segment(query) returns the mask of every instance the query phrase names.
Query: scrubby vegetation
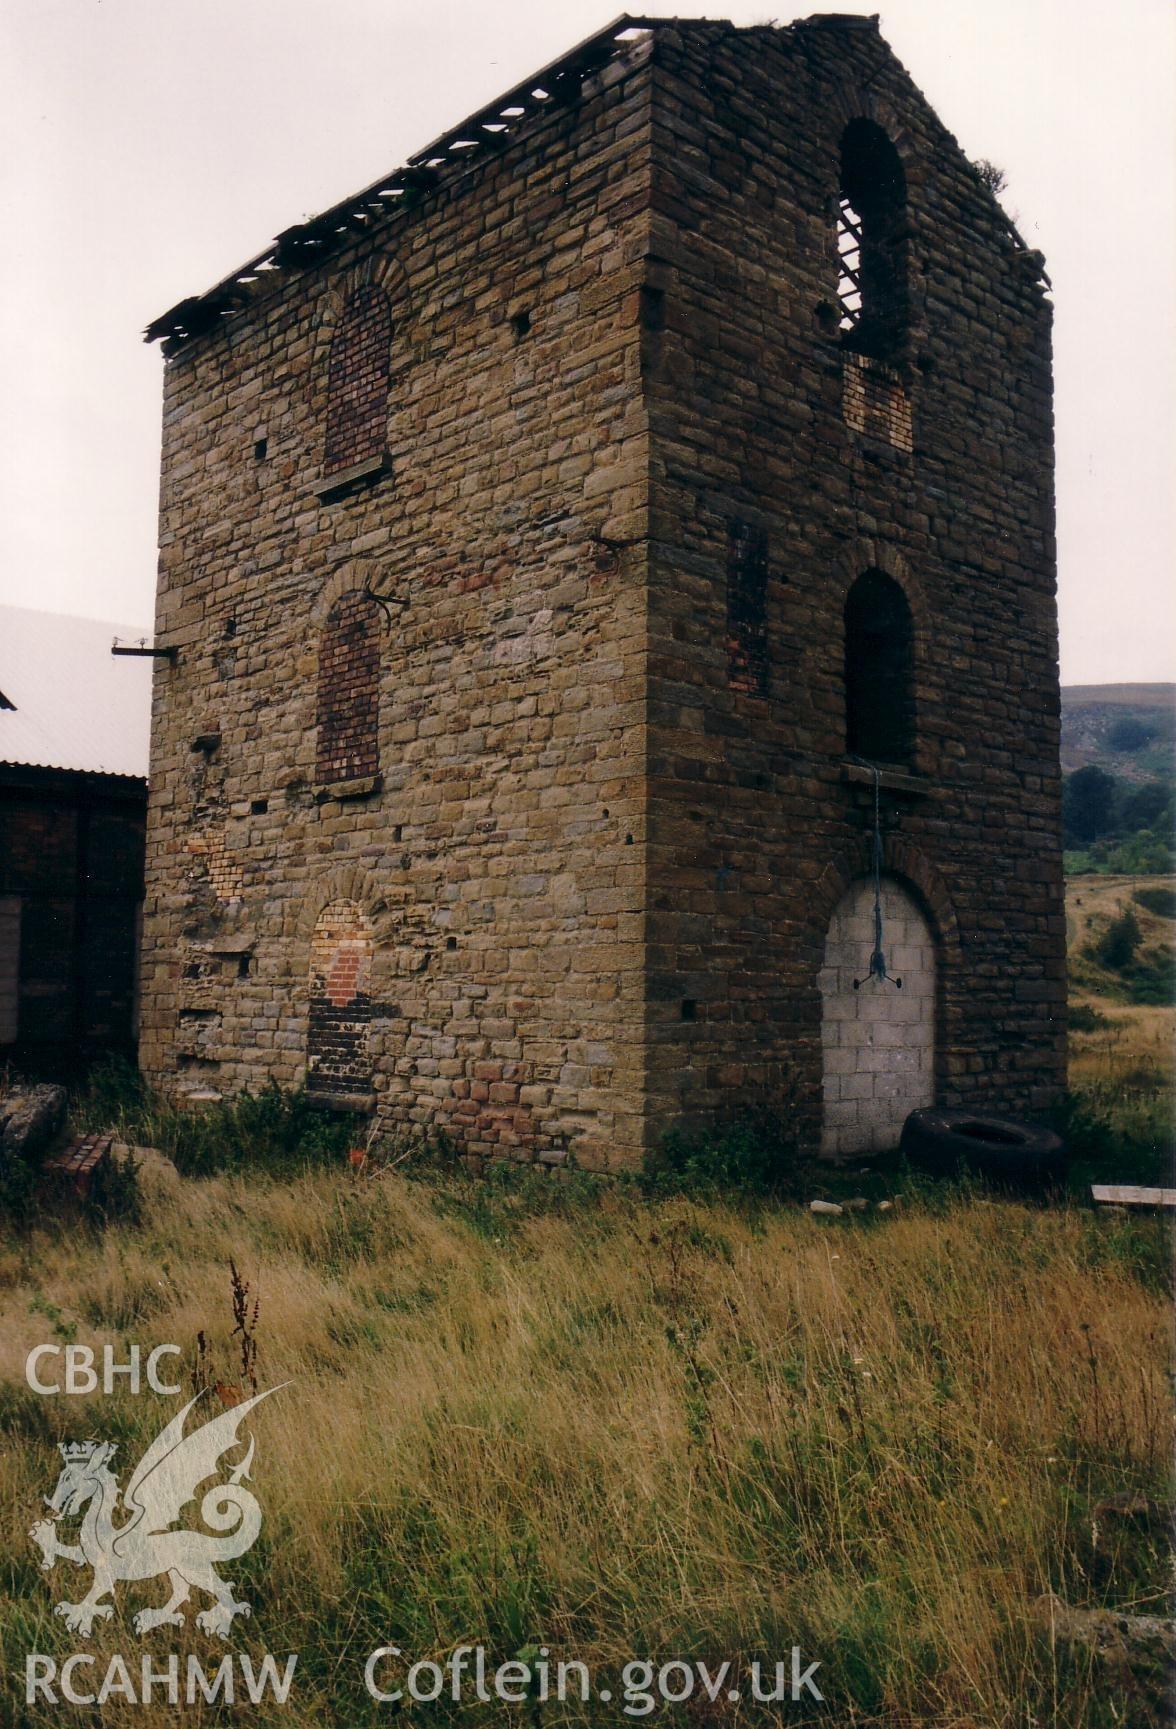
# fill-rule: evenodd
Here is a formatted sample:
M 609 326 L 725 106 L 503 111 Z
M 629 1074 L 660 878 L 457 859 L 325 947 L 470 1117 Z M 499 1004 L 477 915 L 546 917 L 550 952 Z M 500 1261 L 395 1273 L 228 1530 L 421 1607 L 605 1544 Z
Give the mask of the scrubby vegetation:
M 180 1399 L 40 1399 L 23 1384 L 24 1352 L 54 1334 L 90 1343 L 173 1340 L 232 1396 L 239 1369 L 229 1262 L 248 1285 L 260 1385 L 291 1384 L 257 1415 L 253 1481 L 266 1509 L 261 1540 L 232 1573 L 255 1612 L 240 1638 L 247 1650 L 298 1651 L 297 1711 L 271 1720 L 356 1726 L 384 1720 L 361 1686 L 365 1656 L 382 1643 L 441 1658 L 458 1643 L 484 1641 L 496 1661 L 539 1643 L 613 1678 L 634 1655 L 746 1663 L 800 1646 L 819 1661 L 827 1707 L 787 1708 L 782 1721 L 864 1725 L 1147 1724 L 1151 1707 L 1135 1681 L 1052 1643 L 1030 1608 L 1050 1588 L 1071 1604 L 1154 1610 L 1166 1586 L 1162 1535 L 1146 1523 L 1101 1521 L 1094 1509 L 1118 1491 L 1162 1500 L 1167 1466 L 1166 1258 L 1160 1222 L 1026 1209 L 958 1194 L 831 1222 L 773 1203 L 653 1200 L 591 1182 L 504 1171 L 488 1183 L 423 1162 L 415 1179 L 320 1169 L 283 1179 L 237 1171 L 145 1191 L 142 1222 L 88 1235 L 45 1227 L 0 1257 L 3 1627 L 9 1671 L 31 1650 L 63 1655 L 77 1643 L 58 1620 L 25 1533 L 65 1437 L 116 1436 L 125 1471 Z M 128 1588 L 88 1648 L 103 1654 L 137 1647 L 128 1616 L 160 1590 Z M 543 1722 L 623 1722 L 615 1711 L 567 1706 Z M 705 1721 L 776 1722 L 723 1701 Z M 161 1715 L 111 1702 L 102 1721 L 163 1721 Z M 184 1646 L 212 1654 L 210 1642 L 189 1628 Z M 657 1721 L 703 1721 L 671 1707 Z
M 291 1383 L 256 1413 L 253 1482 L 266 1510 L 261 1539 L 232 1572 L 255 1615 L 233 1638 L 240 1649 L 301 1654 L 291 1704 L 253 1721 L 362 1728 L 390 1718 L 363 1690 L 363 1662 L 381 1644 L 442 1662 L 458 1644 L 485 1644 L 492 1664 L 542 1646 L 615 1688 L 624 1663 L 644 1657 L 767 1665 L 799 1644 L 818 1671 L 827 1704 L 664 1706 L 654 1722 L 999 1729 L 1036 1723 L 1090 1729 L 1165 1722 L 1164 1679 L 1144 1662 L 1121 1665 L 1055 1638 L 1034 1606 L 1049 1591 L 1071 1607 L 1160 1614 L 1168 1588 L 1170 1230 L 1163 1217 L 1096 1214 L 1080 1203 L 1089 1180 L 1170 1181 L 1172 1006 L 1131 1002 L 1129 972 L 1171 932 L 1170 885 L 1085 878 L 1071 885 L 1071 1094 L 1059 1117 L 1074 1152 L 1072 1204 L 1031 1207 L 890 1171 L 837 1176 L 800 1164 L 785 1122 L 751 1117 L 712 1137 L 672 1138 L 644 1172 L 620 1184 L 580 1173 L 499 1168 L 475 1178 L 439 1139 L 377 1142 L 276 1088 L 193 1116 L 153 1099 L 126 1068 L 101 1068 L 75 1100 L 74 1122 L 166 1150 L 185 1177 L 155 1159 L 127 1160 L 88 1229 L 44 1214 L 0 1236 L 0 1635 L 10 1676 L 30 1650 L 63 1656 L 78 1643 L 51 1611 L 68 1582 L 38 1574 L 27 1526 L 54 1477 L 56 1441 L 98 1434 L 119 1441 L 122 1481 L 162 1422 L 200 1384 L 216 1410 L 248 1388 Z M 40 1399 L 23 1382 L 24 1353 L 44 1341 L 183 1346 L 185 1393 L 177 1398 Z M 85 1643 L 99 1657 L 140 1649 L 129 1617 L 161 1596 L 156 1583 L 121 1590 L 115 1618 Z M 615 1702 L 491 1708 L 517 1725 L 627 1722 Z M 892 1207 L 814 1219 L 803 1203 L 815 1187 L 891 1198 Z M 410 1722 L 489 1721 L 484 1704 L 441 1701 L 406 1714 Z M 109 1701 L 102 1722 L 151 1724 L 169 1712 Z M 164 1649 L 223 1652 L 189 1623 Z M 213 1707 L 193 1705 L 185 1722 L 220 1721 Z
M 1069 966 L 1072 1001 L 1096 998 L 1109 1003 L 1168 1006 L 1176 999 L 1176 953 L 1171 915 L 1168 910 L 1174 893 L 1171 883 L 1140 888 L 1132 878 L 1080 878 L 1071 880 L 1069 900 Z
M 94 1068 L 74 1097 L 71 1119 L 78 1132 L 113 1129 L 127 1145 L 149 1145 L 165 1153 L 184 1176 L 206 1176 L 226 1170 L 263 1167 L 274 1174 L 291 1173 L 312 1164 L 338 1164 L 353 1144 L 364 1140 L 366 1124 L 348 1116 L 316 1109 L 304 1092 L 285 1091 L 272 1083 L 256 1094 L 245 1093 L 195 1109 L 178 1107 L 151 1091 L 129 1063 L 115 1059 Z
M 1133 900 L 1147 911 L 1159 917 L 1176 920 L 1176 888 L 1171 885 L 1151 885 L 1133 890 Z
M 1089 1180 L 1172 1184 L 1176 1158 L 1176 1132 L 1173 1125 L 1172 1059 L 1176 1020 L 1172 973 L 1172 910 L 1176 895 L 1171 882 L 1140 885 L 1132 878 L 1078 879 L 1068 885 L 1067 915 L 1070 962 L 1070 1096 L 1061 1118 L 1075 1161 L 1071 1184 L 1078 1195 Z
M 1065 777 L 1063 788 L 1064 841 L 1067 873 L 1151 874 L 1171 872 L 1176 866 L 1176 807 L 1171 767 L 1144 783 L 1127 780 L 1092 763 Z M 1122 729 L 1133 723 L 1126 720 L 1117 723 Z

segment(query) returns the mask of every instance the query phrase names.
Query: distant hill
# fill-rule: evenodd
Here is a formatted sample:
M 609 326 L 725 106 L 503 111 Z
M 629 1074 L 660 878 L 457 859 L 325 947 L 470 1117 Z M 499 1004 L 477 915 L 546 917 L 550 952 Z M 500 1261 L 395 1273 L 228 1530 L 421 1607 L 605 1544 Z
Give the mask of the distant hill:
M 1140 783 L 1170 777 L 1176 770 L 1176 683 L 1063 686 L 1061 692 L 1061 766 L 1065 774 L 1092 763 L 1125 781 Z

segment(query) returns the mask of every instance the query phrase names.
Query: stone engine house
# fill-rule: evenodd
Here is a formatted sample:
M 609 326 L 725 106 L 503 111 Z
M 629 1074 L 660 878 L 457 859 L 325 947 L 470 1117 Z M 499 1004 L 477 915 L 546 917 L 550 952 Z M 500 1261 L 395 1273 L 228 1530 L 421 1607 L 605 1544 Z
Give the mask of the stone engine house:
M 829 14 L 784 28 L 624 18 L 344 204 L 283 234 L 252 264 L 152 324 L 167 354 L 140 1057 L 150 1078 L 193 1100 L 275 1080 L 398 1125 L 438 1124 L 474 1155 L 631 1164 L 673 1123 L 701 1125 L 757 1103 L 780 1111 L 835 1157 L 894 1143 L 907 1111 L 931 1103 L 1032 1113 L 1050 1104 L 1064 1075 L 1064 984 L 1049 304 L 1042 267 L 867 18 Z M 875 972 L 875 832 L 886 973 Z

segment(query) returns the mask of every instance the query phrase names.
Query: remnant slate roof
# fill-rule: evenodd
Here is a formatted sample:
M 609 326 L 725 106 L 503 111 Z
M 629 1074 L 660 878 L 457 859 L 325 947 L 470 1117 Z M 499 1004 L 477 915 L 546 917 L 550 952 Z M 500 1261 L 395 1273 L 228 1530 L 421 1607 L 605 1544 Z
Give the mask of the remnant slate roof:
M 137 642 L 151 636 L 141 628 L 84 618 L 0 605 L 0 763 L 139 777 L 147 775 L 151 703 L 151 659 L 115 658 L 110 653 L 114 637 Z

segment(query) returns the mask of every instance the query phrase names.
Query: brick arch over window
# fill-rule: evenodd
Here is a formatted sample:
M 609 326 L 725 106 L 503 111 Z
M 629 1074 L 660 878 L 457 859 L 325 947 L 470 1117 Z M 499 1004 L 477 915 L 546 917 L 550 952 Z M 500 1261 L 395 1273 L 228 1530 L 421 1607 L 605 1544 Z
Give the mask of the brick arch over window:
M 392 317 L 388 296 L 382 284 L 370 282 L 357 285 L 347 295 L 330 343 L 324 464 L 326 474 L 342 472 L 382 454 L 387 436 L 387 410 L 391 360 Z
M 379 770 L 379 694 L 381 613 L 378 604 L 362 589 L 354 588 L 336 597 L 322 626 L 319 639 L 317 707 L 316 778 L 320 785 L 352 782 L 376 775 Z
M 846 348 L 879 360 L 898 358 L 906 347 L 910 319 L 907 244 L 908 227 L 906 178 L 900 154 L 884 129 L 874 120 L 858 115 L 847 123 L 840 137 L 837 233 L 840 323 Z
M 861 574 L 849 590 L 844 607 L 844 666 L 847 752 L 872 762 L 911 766 L 915 756 L 914 634 L 911 610 L 903 589 L 895 579 L 876 567 Z

